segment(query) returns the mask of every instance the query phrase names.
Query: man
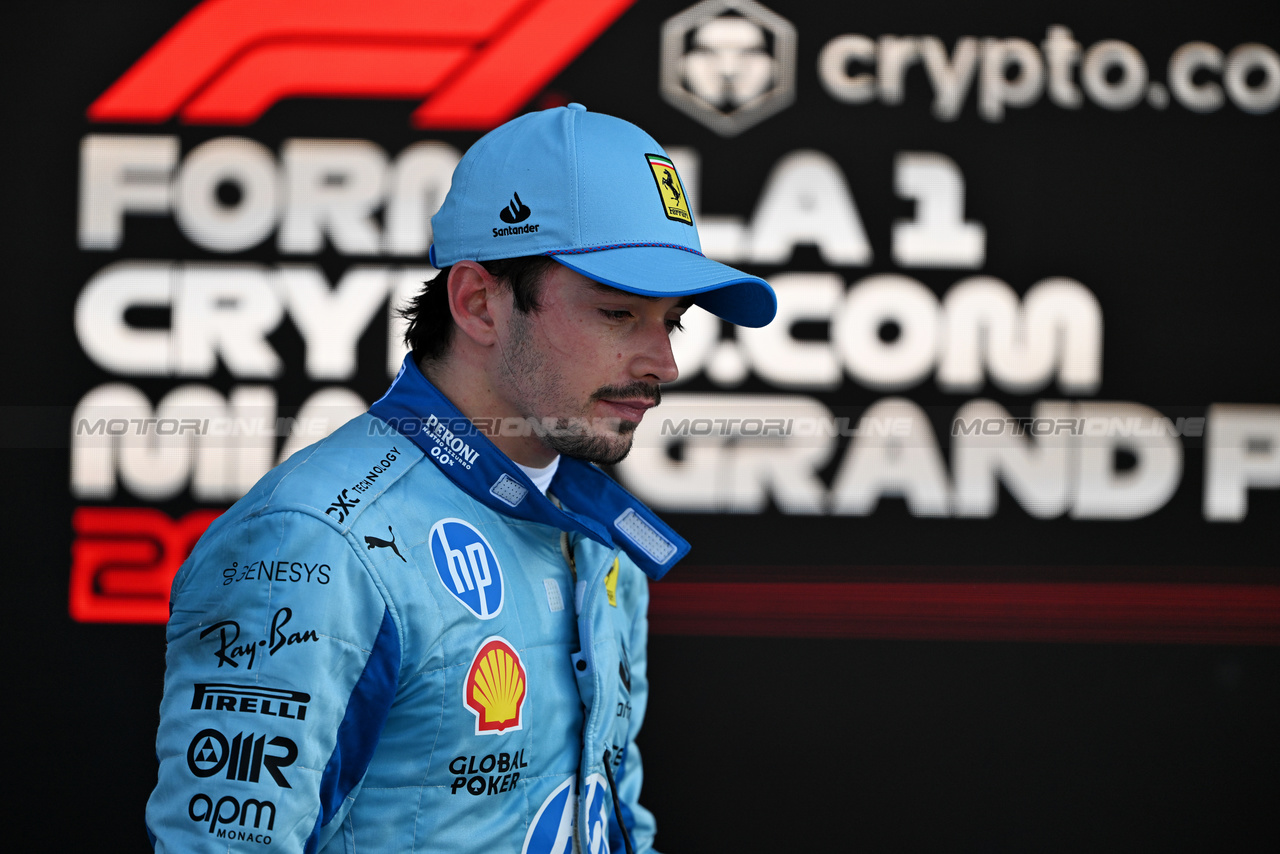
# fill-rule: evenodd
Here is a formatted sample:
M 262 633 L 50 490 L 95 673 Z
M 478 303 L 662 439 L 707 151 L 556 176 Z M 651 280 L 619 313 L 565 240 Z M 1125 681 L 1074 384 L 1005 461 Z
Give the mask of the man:
M 655 831 L 652 816 L 639 805 L 641 762 L 634 742 L 646 705 L 647 578 L 661 578 L 689 546 L 591 463 L 617 462 L 629 451 L 635 428 L 677 372 L 668 337 L 691 302 L 740 324 L 764 325 L 777 306 L 767 283 L 704 258 L 674 167 L 654 141 L 634 125 L 572 105 L 519 117 L 479 140 L 460 162 L 434 227 L 431 261 L 442 271 L 408 310 L 410 353 L 391 389 L 365 414 L 276 468 L 210 528 L 174 581 L 159 739 L 160 779 L 147 808 L 148 830 L 161 851 L 557 852 L 648 851 Z

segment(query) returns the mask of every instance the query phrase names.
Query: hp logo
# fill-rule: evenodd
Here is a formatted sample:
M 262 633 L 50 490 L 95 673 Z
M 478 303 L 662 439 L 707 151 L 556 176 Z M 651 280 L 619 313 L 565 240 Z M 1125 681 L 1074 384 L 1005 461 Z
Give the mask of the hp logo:
M 434 564 L 442 584 L 453 596 L 481 620 L 491 619 L 499 614 L 503 605 L 504 581 L 496 555 L 488 542 L 476 528 L 463 520 L 451 518 L 439 521 L 433 526 L 430 536 L 430 546 Z

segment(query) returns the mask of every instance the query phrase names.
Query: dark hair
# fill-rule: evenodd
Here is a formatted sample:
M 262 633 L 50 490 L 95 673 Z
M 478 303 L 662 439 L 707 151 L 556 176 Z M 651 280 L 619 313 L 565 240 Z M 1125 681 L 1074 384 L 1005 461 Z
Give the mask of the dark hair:
M 444 355 L 452 339 L 455 325 L 449 308 L 447 284 L 451 266 L 438 271 L 437 276 L 425 283 L 423 290 L 398 312 L 408 323 L 404 339 L 418 360 L 434 360 Z M 478 262 L 495 278 L 512 289 L 515 308 L 525 314 L 536 312 L 540 307 L 541 288 L 546 271 L 558 262 L 547 256 L 526 256 Z

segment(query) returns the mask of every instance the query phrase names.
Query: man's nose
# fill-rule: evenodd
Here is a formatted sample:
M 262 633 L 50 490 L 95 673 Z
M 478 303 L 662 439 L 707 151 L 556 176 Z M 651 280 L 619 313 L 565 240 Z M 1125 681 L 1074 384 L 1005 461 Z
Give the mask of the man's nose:
M 670 383 L 679 377 L 679 370 L 674 358 L 669 332 L 664 321 L 652 325 L 646 333 L 643 343 L 643 348 L 635 363 L 637 378 L 651 378 L 659 383 Z

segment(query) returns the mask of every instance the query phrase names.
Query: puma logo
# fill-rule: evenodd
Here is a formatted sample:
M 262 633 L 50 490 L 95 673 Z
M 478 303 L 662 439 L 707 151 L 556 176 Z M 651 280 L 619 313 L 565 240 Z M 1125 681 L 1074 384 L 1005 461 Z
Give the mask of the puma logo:
M 388 526 L 388 530 L 392 537 L 390 541 L 372 536 L 366 536 L 364 538 L 369 550 L 377 548 L 390 548 L 402 561 L 407 563 L 407 561 L 399 551 L 395 543 L 395 536 L 391 526 Z

